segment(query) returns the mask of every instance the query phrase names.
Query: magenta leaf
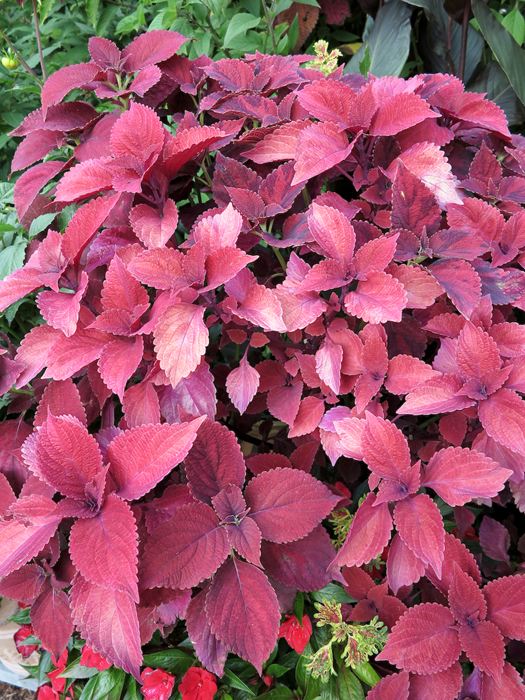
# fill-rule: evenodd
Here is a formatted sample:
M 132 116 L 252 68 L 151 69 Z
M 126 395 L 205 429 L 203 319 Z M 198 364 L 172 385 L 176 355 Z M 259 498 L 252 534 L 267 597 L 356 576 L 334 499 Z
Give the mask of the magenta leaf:
M 64 591 L 54 588 L 48 580 L 44 585 L 43 589 L 31 607 L 31 621 L 35 634 L 41 641 L 43 647 L 58 659 L 67 646 L 69 640 L 73 632 L 73 625 L 68 597 Z
M 277 597 L 266 576 L 255 566 L 230 558 L 221 568 L 214 578 L 206 598 L 206 613 L 212 633 L 230 650 L 253 665 L 261 673 L 263 663 L 269 656 L 277 640 L 280 615 Z
M 370 493 L 359 507 L 352 521 L 346 540 L 334 560 L 334 564 L 338 566 L 359 566 L 372 560 L 380 554 L 389 541 L 393 524 L 388 505 L 384 503 L 374 507 L 376 496 Z

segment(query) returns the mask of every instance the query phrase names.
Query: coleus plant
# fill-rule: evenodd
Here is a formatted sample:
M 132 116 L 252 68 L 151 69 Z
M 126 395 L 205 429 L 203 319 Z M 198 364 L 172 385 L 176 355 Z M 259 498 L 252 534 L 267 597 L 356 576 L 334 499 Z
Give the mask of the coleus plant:
M 60 645 L 73 623 L 94 649 L 138 676 L 141 644 L 182 617 L 200 660 L 219 675 L 230 650 L 260 669 L 278 637 L 279 611 L 290 612 L 295 592 L 320 589 L 333 579 L 351 587 L 347 567 L 361 567 L 382 556 L 387 575 L 377 588 L 360 586 L 356 620 L 374 609 L 393 630 L 383 654 L 402 671 L 384 681 L 422 698 L 421 672 L 406 664 L 404 619 L 420 621 L 414 601 L 443 606 L 454 671 L 427 669 L 431 680 L 455 675 L 442 697 L 455 699 L 461 685 L 457 662 L 465 609 L 444 604 L 456 561 L 479 585 L 482 577 L 473 558 L 449 529 L 467 532 L 480 509 L 494 503 L 525 510 L 523 365 L 525 333 L 519 324 L 525 304 L 525 147 L 522 137 L 510 135 L 503 113 L 481 95 L 467 92 L 452 75 L 420 75 L 409 80 L 317 71 L 305 56 L 253 56 L 215 61 L 177 56 L 183 37 L 156 29 L 137 38 L 123 52 L 106 39 L 90 40 L 90 62 L 61 69 L 44 84 L 41 108 L 27 117 L 13 135 L 24 137 L 14 158 L 16 210 L 25 226 L 44 214 L 57 221 L 32 243 L 25 265 L 0 282 L 1 310 L 34 291 L 43 322 L 1 356 L 15 391 L 7 414 L 34 415 L 33 428 L 22 418 L 7 419 L 0 428 L 5 515 L 0 526 L 17 539 L 3 540 L 0 587 L 22 601 L 56 600 L 65 622 Z M 483 689 L 518 687 L 512 666 L 490 661 L 463 646 Z M 336 481 L 352 489 L 346 541 L 336 553 L 322 522 L 339 503 Z M 123 552 L 106 542 L 108 574 L 82 550 L 109 517 Z M 509 629 L 480 609 L 472 629 L 493 624 L 509 639 Z M 88 93 L 90 102 L 63 100 L 72 91 Z M 490 590 L 501 570 L 483 569 Z M 511 618 L 521 626 L 525 610 L 517 604 Z M 518 573 L 509 586 L 523 585 Z

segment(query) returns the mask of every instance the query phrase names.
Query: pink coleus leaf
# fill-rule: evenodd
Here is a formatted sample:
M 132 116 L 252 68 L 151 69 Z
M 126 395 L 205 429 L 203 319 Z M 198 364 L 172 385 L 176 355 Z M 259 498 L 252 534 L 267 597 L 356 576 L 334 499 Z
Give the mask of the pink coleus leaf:
M 71 416 L 50 416 L 26 441 L 22 449 L 24 460 L 30 470 L 42 480 L 64 495 L 81 500 L 86 497 L 86 487 L 99 477 L 103 470 L 101 453 L 94 437 L 88 433 L 86 428 L 78 419 Z
M 135 72 L 147 66 L 159 63 L 172 57 L 187 40 L 184 36 L 177 32 L 165 30 L 151 30 L 136 37 L 122 52 L 122 58 L 125 69 L 129 72 Z
M 0 516 L 3 516 L 12 504 L 16 502 L 16 497 L 14 492 L 6 476 L 0 471 Z
M 43 647 L 58 659 L 66 648 L 73 631 L 73 624 L 68 596 L 64 591 L 54 588 L 48 580 L 44 585 L 43 589 L 31 607 L 31 621 L 35 634 L 41 641 Z
M 110 158 L 106 157 L 98 159 L 89 159 L 79 163 L 65 173 L 58 183 L 55 194 L 55 200 L 59 202 L 74 202 L 110 189 L 112 188 L 113 175 L 109 166 Z
M 295 158 L 295 175 L 292 181 L 292 186 L 306 181 L 326 171 L 345 160 L 350 155 L 355 142 L 349 143 L 346 132 L 335 124 L 330 122 L 312 124 L 300 132 L 297 138 Z
M 482 379 L 495 373 L 501 368 L 501 360 L 497 344 L 491 336 L 480 328 L 469 322 L 467 322 L 460 333 L 458 339 L 456 354 L 456 359 L 461 375 L 466 379 Z
M 49 107 L 58 103 L 73 89 L 80 88 L 94 79 L 100 69 L 96 64 L 90 63 L 79 63 L 65 66 L 53 73 L 45 82 L 41 92 L 42 110 L 44 117 Z
M 141 335 L 128 338 L 124 337 L 116 338 L 105 345 L 100 355 L 98 362 L 98 367 L 100 375 L 106 386 L 122 399 L 128 379 L 132 376 L 142 360 L 144 345 Z
M 0 520 L 0 577 L 4 577 L 20 568 L 34 557 L 45 547 L 56 532 L 60 518 L 57 517 L 55 521 L 36 525 L 27 525 L 17 520 Z
M 253 664 L 260 674 L 262 670 L 262 665 L 271 652 L 277 639 L 280 617 L 279 607 L 276 594 L 262 571 L 254 566 L 234 559 L 229 559 L 221 568 L 214 578 L 206 598 L 206 614 L 209 621 L 212 633 L 237 655 Z
M 405 401 L 397 411 L 402 415 L 427 415 L 450 412 L 466 408 L 476 403 L 467 397 L 457 394 L 462 386 L 462 382 L 454 376 L 443 376 L 433 378 L 417 387 L 408 394 Z
M 389 360 L 387 376 L 385 382 L 385 387 L 389 392 L 399 395 L 407 394 L 418 386 L 435 377 L 439 376 L 439 373 L 431 368 L 428 364 L 413 356 L 400 354 L 393 357 Z
M 525 688 L 521 676 L 510 663 L 505 662 L 502 674 L 494 679 L 488 674 L 483 674 L 481 678 L 481 700 L 492 700 L 492 698 L 506 697 L 521 700 L 525 697 Z
M 110 143 L 111 154 L 117 158 L 136 158 L 139 162 L 150 165 L 160 153 L 164 144 L 166 132 L 159 118 L 153 110 L 135 102 L 131 102 L 129 109 L 122 113 L 111 130 Z
M 131 428 L 141 425 L 160 423 L 161 417 L 159 399 L 154 387 L 150 382 L 143 381 L 128 388 L 124 393 L 122 400 L 122 406 L 127 426 Z
M 497 625 L 501 632 L 508 638 L 525 641 L 525 631 L 523 627 L 523 616 L 525 612 L 525 575 L 516 575 L 499 578 L 488 583 L 483 590 L 487 602 L 488 612 L 488 619 Z
M 185 459 L 195 440 L 198 430 L 204 419 L 200 417 L 189 422 L 176 425 L 168 424 L 139 426 L 118 435 L 112 440 L 108 448 L 107 455 L 110 462 L 110 474 L 116 486 L 116 493 L 126 500 L 135 500 L 146 494 Z
M 416 125 L 427 119 L 434 119 L 438 116 L 437 112 L 433 111 L 425 100 L 415 94 L 406 92 L 402 92 L 390 96 L 380 103 L 378 109 L 373 118 L 370 127 L 370 133 L 375 136 L 391 136 Z
M 213 575 L 225 560 L 230 550 L 230 544 L 225 530 L 212 508 L 204 503 L 196 502 L 179 507 L 171 517 L 153 530 L 151 545 L 147 546 L 141 562 L 141 579 L 146 587 L 192 588 Z
M 154 332 L 155 349 L 161 367 L 167 374 L 173 387 L 177 386 L 179 382 L 193 372 L 199 364 L 209 341 L 208 330 L 203 320 L 205 308 L 183 302 L 173 304 L 163 313 L 156 324 Z
M 78 208 L 69 222 L 63 235 L 62 244 L 62 249 L 63 253 L 68 260 L 73 262 L 77 261 L 82 252 L 108 217 L 119 201 L 119 195 L 98 197 Z
M 43 363 L 48 365 L 44 374 L 44 378 L 50 378 L 56 380 L 65 380 L 90 363 L 99 358 L 103 348 L 109 339 L 107 335 L 95 329 L 85 328 L 78 328 L 76 332 L 68 338 L 64 337 L 60 338 L 60 342 L 54 342 L 52 346 L 53 352 L 49 352 Z M 30 350 L 34 352 L 49 341 L 51 345 L 52 337 L 38 337 L 39 342 Z
M 224 131 L 212 126 L 198 126 L 180 130 L 175 137 L 167 138 L 165 147 L 163 153 L 163 158 L 162 169 L 167 177 L 172 177 L 188 162 L 222 139 L 225 135 Z
M 396 595 L 400 588 L 417 582 L 425 573 L 425 565 L 404 543 L 398 533 L 392 539 L 390 544 L 387 565 L 387 578 L 389 586 Z
M 512 472 L 502 467 L 496 462 L 480 452 L 464 448 L 451 447 L 435 453 L 429 462 L 423 473 L 422 486 L 430 487 L 448 504 L 454 506 L 461 506 L 477 498 L 491 498 L 499 493 Z
M 86 272 L 82 271 L 78 284 L 77 289 L 74 293 L 66 293 L 51 291 L 43 291 L 38 296 L 36 302 L 42 316 L 47 322 L 52 327 L 63 332 L 66 337 L 72 336 L 76 331 L 79 318 L 81 301 L 87 288 L 88 280 L 88 276 Z
M 226 531 L 230 544 L 242 558 L 260 567 L 261 542 L 262 538 L 260 530 L 254 520 L 246 517 L 248 509 L 240 488 L 232 484 L 227 484 L 217 495 L 212 498 L 213 507 L 222 524 Z
M 370 493 L 359 507 L 353 519 L 345 542 L 335 557 L 333 564 L 339 566 L 359 566 L 370 561 L 380 554 L 389 541 L 393 524 L 387 503 L 374 507 L 376 496 Z
M 316 370 L 321 380 L 337 395 L 340 391 L 341 371 L 343 356 L 343 350 L 341 346 L 336 344 L 328 337 L 327 337 L 318 351 L 315 356 Z
M 243 251 L 235 247 L 223 248 L 210 253 L 205 262 L 206 276 L 206 286 L 204 290 L 214 289 L 231 280 L 250 263 L 257 260 L 257 256 L 248 255 Z
M 160 400 L 162 414 L 168 422 L 179 422 L 190 417 L 197 417 L 204 415 L 213 420 L 215 417 L 217 406 L 216 391 L 212 374 L 207 362 L 203 359 L 195 370 L 178 384 L 176 388 L 164 387 Z
M 386 676 L 376 685 L 371 689 L 367 696 L 369 700 L 409 700 L 409 694 L 410 680 L 409 675 L 406 671 Z
M 458 566 L 479 584 L 481 583 L 481 576 L 477 562 L 472 554 L 461 541 L 453 535 L 445 533 L 445 547 L 441 577 L 438 578 L 435 573 L 431 568 L 427 567 L 426 576 L 439 591 L 446 595 L 455 576 L 455 571 Z
M 102 508 L 95 517 L 87 519 L 78 519 L 71 528 L 69 550 L 72 561 L 76 569 L 85 580 L 103 587 L 125 592 L 137 603 L 139 599 L 137 583 L 137 557 L 138 539 L 135 519 L 130 507 L 115 494 L 110 494 L 106 499 Z
M 293 160 L 296 154 L 298 138 L 301 132 L 312 124 L 305 119 L 304 121 L 293 121 L 282 125 L 273 130 L 251 148 L 242 154 L 254 162 L 260 164 L 284 160 L 285 161 Z
M 36 410 L 33 424 L 35 428 L 41 425 L 46 421 L 50 414 L 56 416 L 65 415 L 69 415 L 76 418 L 85 425 L 87 424 L 86 413 L 82 403 L 78 389 L 71 379 L 61 381 L 54 381 L 49 383 L 46 387 Z
M 71 605 L 75 627 L 93 650 L 99 653 L 109 662 L 116 665 L 139 679 L 142 657 L 138 617 L 136 605 L 127 593 L 87 582 L 78 574 L 74 579 L 71 591 Z
M 436 673 L 447 669 L 453 665 L 459 657 L 461 649 L 457 632 L 454 627 L 454 619 L 452 613 L 444 606 L 433 603 L 425 603 L 408 609 L 398 621 L 392 630 L 384 648 L 376 658 L 383 661 L 388 661 L 401 669 L 419 674 Z
M 255 277 L 251 271 L 243 269 L 231 280 L 226 283 L 225 290 L 237 303 L 232 308 L 233 313 L 257 326 L 261 326 L 264 330 L 284 332 L 285 330 L 281 305 L 277 296 L 273 290 L 256 282 Z
M 433 568 L 437 576 L 440 577 L 444 553 L 444 539 L 445 533 L 441 515 L 437 507 L 430 497 L 424 494 L 419 494 L 399 502 L 396 506 L 394 513 L 394 520 L 398 533 L 405 544 L 419 559 Z
M 325 408 L 323 400 L 313 396 L 307 396 L 301 400 L 297 414 L 293 423 L 288 433 L 289 438 L 298 437 L 312 433 L 318 426 L 323 416 Z
M 331 511 L 339 499 L 323 484 L 308 474 L 297 469 L 283 468 L 263 472 L 250 481 L 245 490 L 246 503 L 250 509 L 249 516 L 253 518 L 261 530 L 264 539 L 278 543 L 292 542 L 308 535 Z
M 227 647 L 212 633 L 206 614 L 205 603 L 208 589 L 204 588 L 196 595 L 192 599 L 188 607 L 186 615 L 186 627 L 188 631 L 188 635 L 194 647 L 197 657 L 208 670 L 220 677 L 224 672 L 224 666 L 228 651 Z
M 410 700 L 434 700 L 439 697 L 443 700 L 456 700 L 463 684 L 462 668 L 460 663 L 456 663 L 448 669 L 429 675 L 412 675 L 410 679 Z
M 420 179 L 423 184 L 432 192 L 441 206 L 445 207 L 449 204 L 461 204 L 462 200 L 458 193 L 455 179 L 452 173 L 452 169 L 443 152 L 436 144 L 426 142 L 416 144 L 405 151 L 389 166 L 388 171 L 389 176 L 394 179 L 400 164 L 404 166 L 407 170 Z
M 337 261 L 347 270 L 353 258 L 356 238 L 353 227 L 348 218 L 340 211 L 332 207 L 317 204 L 314 202 L 311 207 L 311 211 L 308 215 L 308 226 L 313 237 L 323 251 L 324 255 Z
M 345 310 L 350 314 L 358 317 L 369 323 L 384 323 L 388 321 L 401 322 L 402 313 L 407 303 L 407 295 L 403 285 L 390 275 L 384 272 L 373 272 L 363 281 L 359 282 L 356 290 L 348 293 L 344 300 Z
M 392 224 L 395 228 L 408 230 L 419 234 L 424 227 L 431 228 L 439 222 L 441 216 L 441 212 L 434 195 L 422 181 L 403 166 L 399 166 L 392 187 Z
M 474 664 L 477 668 L 495 678 L 499 678 L 503 670 L 505 655 L 505 644 L 500 632 L 495 624 L 489 621 L 485 620 L 472 625 L 466 624 L 459 627 L 459 638 L 461 645 L 467 656 Z
M 185 460 L 184 466 L 190 489 L 194 497 L 210 505 L 212 497 L 219 493 L 226 485 L 231 484 L 242 487 L 244 483 L 246 469 L 243 456 L 238 442 L 233 432 L 224 426 L 211 420 L 206 420 L 200 429 L 191 449 Z
M 16 571 L 4 577 L 0 583 L 0 595 L 18 601 L 28 604 L 34 602 L 41 590 L 45 580 L 45 572 L 38 564 L 27 564 Z
M 454 563 L 452 580 L 448 589 L 448 600 L 451 611 L 460 624 L 464 624 L 475 623 L 486 618 L 487 610 L 487 606 L 483 595 L 476 581 L 464 571 L 460 567 L 458 564 Z
M 184 266 L 185 258 L 181 252 L 172 248 L 155 248 L 138 253 L 129 263 L 127 267 L 129 273 L 140 282 L 157 290 L 172 289 L 176 291 L 186 288 L 190 282 Z
M 178 222 L 178 210 L 175 202 L 171 199 L 167 199 L 164 203 L 162 211 L 145 204 L 140 204 L 132 208 L 130 215 L 130 223 L 133 230 L 141 242 L 148 248 L 160 248 L 164 246 L 175 232 Z
M 299 410 L 303 388 L 302 382 L 295 382 L 288 386 L 278 386 L 273 388 L 268 392 L 267 401 L 267 406 L 270 413 L 276 418 L 291 426 L 295 420 Z
M 508 389 L 501 389 L 479 404 L 479 418 L 487 434 L 497 442 L 514 452 L 525 455 L 525 402 L 515 392 Z
M 407 440 L 399 429 L 394 424 L 367 412 L 366 417 L 366 426 L 363 432 L 361 440 L 363 459 L 371 470 L 381 478 L 394 479 L 402 478 L 403 474 L 410 466 L 410 452 Z
M 258 373 L 249 363 L 245 355 L 241 360 L 238 367 L 230 371 L 226 380 L 226 388 L 231 401 L 240 413 L 243 414 L 251 401 L 256 394 L 259 385 L 260 377 Z
M 447 294 L 456 307 L 466 318 L 470 318 L 474 310 L 480 302 L 481 298 L 481 279 L 470 263 L 464 260 L 446 260 L 433 263 L 428 269 L 429 271 Z

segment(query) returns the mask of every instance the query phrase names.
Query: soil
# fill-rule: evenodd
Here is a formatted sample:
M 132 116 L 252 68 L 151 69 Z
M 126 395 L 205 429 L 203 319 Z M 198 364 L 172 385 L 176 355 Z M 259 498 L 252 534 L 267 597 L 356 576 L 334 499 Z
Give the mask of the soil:
M 31 691 L 0 683 L 0 700 L 34 700 L 35 694 Z

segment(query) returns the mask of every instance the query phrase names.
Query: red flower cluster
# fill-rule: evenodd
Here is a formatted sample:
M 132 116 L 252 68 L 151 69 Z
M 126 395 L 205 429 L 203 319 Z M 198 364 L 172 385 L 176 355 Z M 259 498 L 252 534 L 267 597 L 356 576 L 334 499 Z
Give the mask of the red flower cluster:
M 453 700 L 462 688 L 458 659 L 463 651 L 477 669 L 482 698 L 514 697 L 517 673 L 504 658 L 507 640 L 523 640 L 525 578 L 508 569 L 481 568 L 450 528 L 461 534 L 476 526 L 468 503 L 512 503 L 525 509 L 525 328 L 519 324 L 525 305 L 525 141 L 510 134 L 502 111 L 479 94 L 467 93 L 459 80 L 447 75 L 420 75 L 410 79 L 365 77 L 336 70 L 327 76 L 305 64 L 305 57 L 251 55 L 242 60 L 190 60 L 176 54 L 184 38 L 174 32 L 151 31 L 121 50 L 103 38 L 89 41 L 90 61 L 57 71 L 43 86 L 41 108 L 27 117 L 14 133 L 23 138 L 14 158 L 16 207 L 24 226 L 43 213 L 74 212 L 62 233 L 51 229 L 34 241 L 25 265 L 0 283 L 0 310 L 33 291 L 44 322 L 0 358 L 8 386 L 32 388 L 12 409 L 34 413 L 33 426 L 13 419 L 0 426 L 0 441 L 10 458 L 0 474 L 0 592 L 32 605 L 32 625 L 43 646 L 58 657 L 75 629 L 108 661 L 140 677 L 141 644 L 182 617 L 201 664 L 219 677 L 232 650 L 261 671 L 278 638 L 282 611 L 289 611 L 293 592 L 318 590 L 343 575 L 359 601 L 349 614 L 359 621 L 377 614 L 394 627 L 382 657 L 400 669 L 381 686 L 403 698 L 425 684 L 428 694 Z M 362 489 L 344 545 L 336 552 L 322 521 Z M 480 546 L 487 555 L 508 558 L 505 533 L 488 520 L 479 529 Z M 475 612 L 459 601 L 460 570 L 484 586 Z M 280 632 L 299 650 L 308 630 L 288 618 Z M 355 571 L 381 555 L 387 578 L 379 583 Z M 212 690 L 214 681 L 196 668 L 180 687 Z M 90 101 L 63 101 L 74 88 L 90 93 Z M 65 546 L 72 564 L 66 573 L 57 564 Z

